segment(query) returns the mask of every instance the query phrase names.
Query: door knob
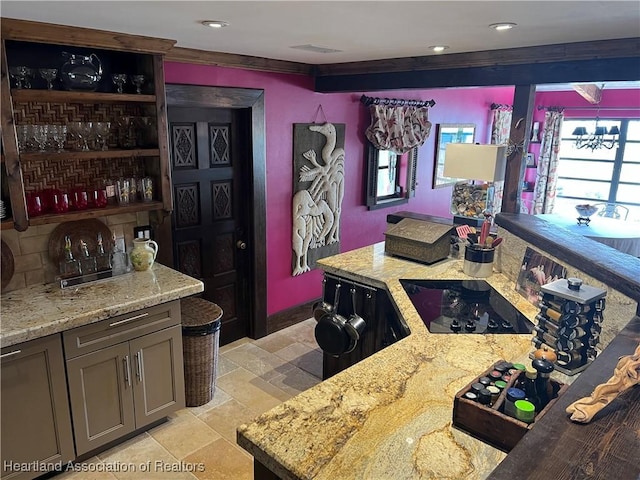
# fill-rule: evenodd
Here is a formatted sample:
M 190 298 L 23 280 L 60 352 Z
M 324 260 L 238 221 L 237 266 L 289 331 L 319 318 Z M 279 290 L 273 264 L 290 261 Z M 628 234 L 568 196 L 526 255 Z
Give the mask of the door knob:
M 240 240 L 238 240 L 236 244 L 237 248 L 243 250 L 245 250 L 247 247 L 246 243 L 244 241 Z

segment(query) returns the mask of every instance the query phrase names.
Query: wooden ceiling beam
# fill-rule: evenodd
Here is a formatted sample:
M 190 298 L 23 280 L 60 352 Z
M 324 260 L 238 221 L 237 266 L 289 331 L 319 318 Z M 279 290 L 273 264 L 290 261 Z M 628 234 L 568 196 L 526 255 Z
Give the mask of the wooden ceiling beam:
M 174 47 L 165 55 L 165 60 L 184 63 L 209 65 L 281 73 L 312 75 L 314 71 L 314 66 L 308 64 L 243 55 L 208 51 L 178 47 Z
M 2 40 L 12 40 L 67 45 L 133 52 L 155 54 L 165 54 L 176 44 L 175 40 L 164 39 L 134 35 L 70 26 L 30 21 L 6 18 L 1 18 L 0 31 Z
M 640 37 L 632 38 L 527 47 L 480 51 L 465 53 L 398 58 L 379 60 L 320 65 L 316 66 L 316 76 L 352 75 L 359 74 L 438 70 L 464 68 L 562 62 L 576 60 L 590 60 L 594 59 L 639 57 L 640 47 Z

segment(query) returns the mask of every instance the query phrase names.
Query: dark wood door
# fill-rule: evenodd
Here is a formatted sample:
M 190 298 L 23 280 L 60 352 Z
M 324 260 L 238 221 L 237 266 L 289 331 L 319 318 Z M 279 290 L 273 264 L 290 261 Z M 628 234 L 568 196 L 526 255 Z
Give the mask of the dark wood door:
M 206 286 L 202 297 L 219 305 L 223 310 L 220 342 L 224 344 L 249 335 L 251 287 L 250 272 L 251 247 L 248 232 L 249 187 L 246 148 L 248 135 L 247 116 L 241 109 L 169 107 L 168 113 L 174 198 L 175 205 L 172 220 L 174 266 L 181 272 L 202 280 Z

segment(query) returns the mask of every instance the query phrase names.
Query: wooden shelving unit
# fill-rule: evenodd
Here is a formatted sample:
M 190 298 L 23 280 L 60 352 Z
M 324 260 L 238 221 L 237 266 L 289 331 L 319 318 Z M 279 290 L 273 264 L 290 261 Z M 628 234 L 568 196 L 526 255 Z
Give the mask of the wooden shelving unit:
M 59 103 L 118 103 L 122 102 L 135 103 L 150 103 L 152 104 L 156 102 L 156 95 L 134 94 L 126 94 L 95 92 L 65 91 L 55 90 L 21 89 L 13 88 L 10 92 L 14 102 L 36 102 Z
M 121 39 L 101 36 L 91 30 L 82 38 L 73 36 L 75 29 L 65 28 L 50 32 L 51 38 L 44 36 L 37 26 L 28 22 L 3 19 L 1 65 L 0 90 L 3 150 L 2 163 L 6 170 L 8 191 L 2 193 L 10 198 L 12 219 L 2 221 L 1 229 L 15 228 L 20 231 L 32 226 L 142 211 L 162 210 L 166 216 L 172 209 L 172 203 L 163 71 L 163 54 L 173 43 L 166 41 L 150 43 L 136 37 L 127 37 L 128 43 L 122 44 Z M 116 122 L 123 116 L 141 116 L 155 118 L 155 131 L 150 138 L 157 137 L 157 143 L 150 148 L 118 149 L 99 151 L 19 152 L 14 126 L 28 124 L 63 124 L 76 121 Z M 36 68 L 41 62 L 60 57 L 60 51 L 73 52 L 76 47 L 100 48 L 96 52 L 104 63 L 125 73 L 142 73 L 148 80 L 143 94 L 81 91 L 48 90 L 43 88 L 25 89 L 12 88 L 8 73 L 9 65 L 21 64 Z M 156 201 L 57 214 L 50 214 L 29 218 L 26 206 L 27 192 L 51 188 L 70 189 L 82 185 L 96 185 L 100 180 L 119 176 L 149 176 L 153 178 Z M 104 70 L 102 87 L 106 87 L 106 80 L 112 72 Z M 61 38 L 69 39 L 68 45 L 62 45 Z
M 94 159 L 117 158 L 151 157 L 160 155 L 160 149 L 133 149 L 131 150 L 79 151 L 45 152 L 35 152 L 23 153 L 19 156 L 24 160 L 39 160 L 47 158 L 52 159 Z
M 48 214 L 30 218 L 29 222 L 31 226 L 79 220 L 101 217 L 110 215 L 146 211 L 161 210 L 163 206 L 162 202 L 156 201 L 152 202 L 140 202 L 132 203 L 126 206 L 108 206 L 104 208 L 75 211 L 71 211 L 63 214 Z

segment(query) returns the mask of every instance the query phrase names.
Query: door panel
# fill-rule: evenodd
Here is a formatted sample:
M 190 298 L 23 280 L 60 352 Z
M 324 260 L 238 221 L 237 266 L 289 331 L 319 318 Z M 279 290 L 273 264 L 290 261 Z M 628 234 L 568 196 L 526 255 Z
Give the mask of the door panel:
M 132 367 L 128 341 L 67 361 L 68 382 L 77 453 L 80 455 L 119 438 L 135 429 L 134 418 Z
M 136 424 L 138 428 L 165 417 L 170 413 L 185 406 L 185 396 L 183 374 L 183 361 L 181 327 L 177 326 L 135 339 L 130 342 L 130 350 L 133 362 L 132 369 L 134 385 L 134 393 Z
M 172 218 L 172 228 L 174 267 L 180 271 L 203 281 L 205 285 L 203 297 L 219 305 L 223 310 L 220 343 L 225 344 L 249 334 L 250 316 L 251 311 L 248 299 L 252 298 L 250 275 L 252 248 L 248 243 L 248 199 L 247 152 L 242 137 L 247 130 L 246 117 L 234 109 L 170 107 L 168 112 L 171 146 L 172 175 L 174 187 L 175 208 Z

